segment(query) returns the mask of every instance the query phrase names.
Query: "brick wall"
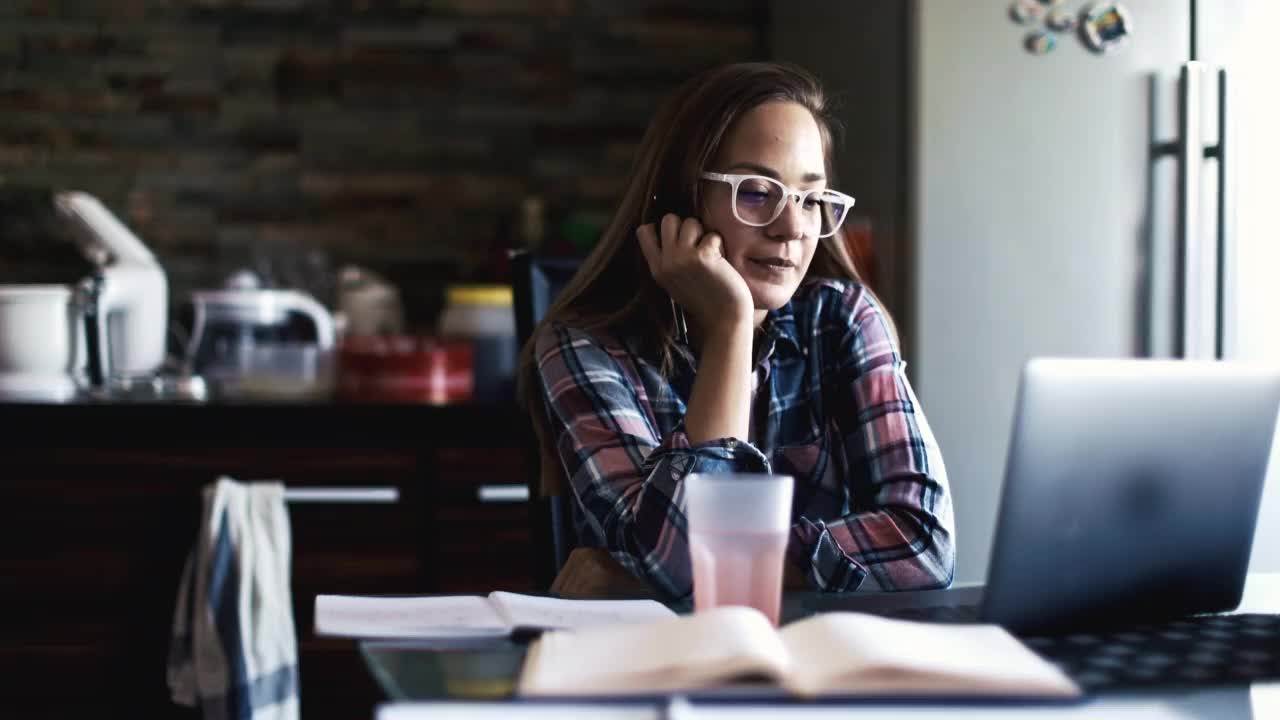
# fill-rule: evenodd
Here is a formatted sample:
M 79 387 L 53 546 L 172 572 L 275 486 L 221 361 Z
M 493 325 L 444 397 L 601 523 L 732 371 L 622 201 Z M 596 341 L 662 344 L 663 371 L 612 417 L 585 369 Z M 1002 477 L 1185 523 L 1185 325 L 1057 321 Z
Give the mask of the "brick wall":
M 354 261 L 385 270 L 407 288 L 407 296 L 429 303 L 438 281 L 455 273 L 479 279 L 499 273 L 493 261 L 513 235 L 512 217 L 527 194 L 545 197 L 551 232 L 566 217 L 602 224 L 618 196 L 636 144 L 656 101 L 692 72 L 721 61 L 762 57 L 766 4 L 758 1 L 602 0 L 3 0 L 0 4 L 0 179 L 80 189 L 96 194 L 129 223 L 165 263 L 177 298 L 187 289 L 214 284 L 232 267 L 253 265 L 284 282 L 315 280 L 324 268 Z

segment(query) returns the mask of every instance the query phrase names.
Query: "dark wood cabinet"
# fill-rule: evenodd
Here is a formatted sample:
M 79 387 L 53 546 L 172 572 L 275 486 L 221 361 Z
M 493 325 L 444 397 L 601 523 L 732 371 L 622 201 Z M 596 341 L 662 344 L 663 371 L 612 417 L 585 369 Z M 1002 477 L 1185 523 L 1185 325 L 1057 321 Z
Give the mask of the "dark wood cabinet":
M 0 671 L 7 679 L 7 700 L 38 715 L 68 715 L 79 712 L 157 716 L 189 715 L 170 702 L 164 675 L 179 574 L 198 531 L 202 487 L 223 475 L 243 480 L 279 480 L 289 488 L 395 489 L 396 502 L 291 503 L 292 589 L 299 646 L 302 712 L 305 718 L 367 717 L 382 696 L 361 662 L 354 642 L 312 636 L 314 596 L 320 593 L 483 593 L 495 589 L 531 591 L 528 508 L 515 491 L 526 482 L 523 420 L 517 409 L 337 406 L 140 407 L 134 406 L 0 407 L 0 421 L 9 433 L 0 468 L 0 598 L 8 618 L 0 645 Z

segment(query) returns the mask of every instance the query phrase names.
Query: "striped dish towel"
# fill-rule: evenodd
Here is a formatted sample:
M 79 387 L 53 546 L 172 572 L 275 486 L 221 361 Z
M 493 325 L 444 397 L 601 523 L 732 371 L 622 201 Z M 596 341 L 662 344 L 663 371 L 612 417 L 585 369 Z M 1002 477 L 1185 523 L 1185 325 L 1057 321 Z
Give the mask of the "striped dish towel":
M 203 509 L 200 531 L 185 564 L 177 595 L 167 673 L 172 698 L 177 704 L 200 708 L 206 720 L 296 720 L 299 715 L 297 646 L 290 591 L 291 536 L 281 483 L 244 484 L 225 477 L 203 488 Z

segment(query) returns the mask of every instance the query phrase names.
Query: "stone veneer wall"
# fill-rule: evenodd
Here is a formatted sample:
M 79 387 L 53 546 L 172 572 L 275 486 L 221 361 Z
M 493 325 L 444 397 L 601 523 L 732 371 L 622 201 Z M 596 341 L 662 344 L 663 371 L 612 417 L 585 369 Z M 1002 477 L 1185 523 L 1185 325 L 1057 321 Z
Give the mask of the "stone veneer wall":
M 763 57 L 767 4 L 759 1 L 601 0 L 3 0 L 0 4 L 0 180 L 83 189 L 104 199 L 164 261 L 175 294 L 217 283 L 230 268 L 249 265 L 323 294 L 324 270 L 352 260 L 382 269 L 399 281 L 409 298 L 429 302 L 444 277 L 496 278 L 501 248 L 513 242 L 513 218 L 526 195 L 545 197 L 550 232 L 566 213 L 601 224 L 618 196 L 642 130 L 659 98 L 695 70 L 724 61 Z

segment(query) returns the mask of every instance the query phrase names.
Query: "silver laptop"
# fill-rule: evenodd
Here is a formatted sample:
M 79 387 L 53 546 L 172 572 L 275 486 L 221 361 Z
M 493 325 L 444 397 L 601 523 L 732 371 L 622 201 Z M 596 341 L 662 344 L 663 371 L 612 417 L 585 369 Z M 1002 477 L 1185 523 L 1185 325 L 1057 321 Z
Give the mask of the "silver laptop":
M 976 603 L 976 618 L 1023 634 L 1112 625 L 1233 609 L 1241 599 L 1280 401 L 1280 369 L 1225 362 L 1074 359 L 1033 359 L 1023 369 L 986 587 L 931 592 L 880 594 L 842 604 L 842 608 L 914 616 L 903 609 Z M 933 619 L 967 619 L 962 613 Z

